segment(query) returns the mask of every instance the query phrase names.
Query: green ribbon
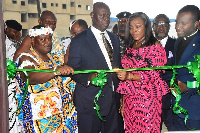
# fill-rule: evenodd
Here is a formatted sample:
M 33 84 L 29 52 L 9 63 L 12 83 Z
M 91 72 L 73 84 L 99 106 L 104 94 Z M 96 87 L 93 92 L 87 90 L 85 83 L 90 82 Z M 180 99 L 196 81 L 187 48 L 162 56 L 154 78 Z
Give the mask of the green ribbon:
M 31 69 L 17 69 L 16 66 L 11 60 L 7 59 L 6 61 L 7 65 L 7 79 L 9 83 L 11 79 L 15 77 L 16 72 L 23 72 L 27 78 L 25 87 L 23 88 L 19 88 L 24 91 L 23 99 L 22 100 L 21 104 L 14 113 L 15 113 L 19 110 L 20 110 L 24 102 L 26 95 L 28 91 L 29 81 L 29 77 L 27 72 L 44 72 L 51 73 L 60 72 L 58 71 L 43 70 Z
M 173 76 L 170 83 L 170 87 L 172 87 L 174 88 L 176 92 L 175 93 L 172 89 L 172 93 L 176 98 L 176 103 L 174 107 L 173 108 L 174 113 L 178 114 L 181 113 L 185 114 L 186 115 L 185 120 L 185 124 L 189 116 L 188 115 L 188 111 L 179 106 L 179 102 L 181 98 L 181 92 L 179 87 L 175 83 L 175 77 L 176 73 L 175 69 L 182 68 L 188 68 L 189 72 L 193 74 L 196 81 L 188 81 L 187 83 L 187 87 L 190 88 L 198 88 L 200 83 L 200 55 L 195 55 L 194 58 L 195 59 L 194 62 L 188 62 L 187 65 L 166 66 L 156 67 L 142 68 L 122 69 L 102 70 L 90 70 L 74 71 L 74 74 L 94 73 L 98 73 L 98 77 L 97 77 L 92 80 L 92 84 L 93 84 L 100 87 L 101 88 L 98 93 L 95 97 L 94 99 L 95 109 L 100 119 L 103 120 L 99 113 L 100 109 L 100 108 L 97 103 L 98 103 L 98 100 L 103 90 L 103 87 L 107 81 L 105 72 L 106 73 L 111 72 L 116 72 L 116 70 L 127 71 L 137 71 L 156 70 L 169 69 L 173 69 Z M 43 70 L 29 69 L 16 69 L 16 67 L 14 63 L 12 61 L 8 60 L 7 61 L 7 77 L 8 81 L 15 76 L 16 72 L 20 71 L 26 73 L 24 74 L 28 77 L 27 71 L 28 72 L 41 72 L 54 73 L 58 73 L 58 71 Z M 18 110 L 20 109 L 24 101 L 25 97 L 27 93 L 29 82 L 29 78 L 27 78 L 27 80 L 26 85 L 24 89 L 25 91 L 23 101 Z M 200 96 L 200 92 L 198 89 L 198 93 Z
M 185 115 L 185 119 L 184 121 L 186 125 L 186 122 L 189 116 L 188 115 L 188 111 L 180 106 L 179 103 L 181 99 L 181 92 L 179 87 L 176 83 L 175 85 L 175 80 L 177 72 L 176 73 L 175 69 L 173 69 L 173 74 L 172 78 L 170 82 L 170 88 L 174 88 L 175 90 L 176 91 L 172 90 L 171 91 L 173 96 L 175 97 L 176 101 L 176 102 L 172 109 L 175 114 L 179 114 L 181 113 Z
M 99 92 L 97 93 L 94 99 L 94 103 L 95 105 L 94 109 L 95 109 L 100 120 L 104 121 L 99 112 L 100 110 L 100 106 L 99 108 L 98 101 L 100 96 L 103 90 L 104 85 L 107 83 L 106 73 L 102 71 L 103 72 L 98 73 L 98 76 L 92 79 L 92 84 L 96 86 L 99 86 L 100 88 Z

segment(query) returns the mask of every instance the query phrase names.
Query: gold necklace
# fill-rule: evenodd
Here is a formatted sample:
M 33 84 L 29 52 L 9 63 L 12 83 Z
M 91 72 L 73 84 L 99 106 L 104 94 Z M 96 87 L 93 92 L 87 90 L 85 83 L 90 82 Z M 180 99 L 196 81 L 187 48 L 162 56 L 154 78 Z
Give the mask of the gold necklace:
M 143 40 L 139 42 L 135 42 L 135 44 L 136 46 L 141 45 L 143 45 L 145 42 L 145 40 Z

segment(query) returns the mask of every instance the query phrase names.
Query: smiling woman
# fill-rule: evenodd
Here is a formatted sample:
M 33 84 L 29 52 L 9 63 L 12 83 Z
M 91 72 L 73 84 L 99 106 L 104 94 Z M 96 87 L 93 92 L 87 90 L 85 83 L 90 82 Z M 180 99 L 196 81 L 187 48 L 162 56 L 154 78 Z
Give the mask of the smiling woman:
M 150 71 L 132 71 L 128 72 L 124 71 L 118 71 L 117 74 L 118 78 L 121 80 L 118 87 L 117 92 L 121 93 L 123 96 L 122 102 L 120 110 L 121 113 L 124 118 L 125 126 L 125 132 L 160 132 L 161 113 L 162 101 L 162 95 L 168 94 L 169 89 L 166 83 L 160 76 L 160 71 L 156 70 Z M 162 66 L 167 62 L 166 54 L 164 49 L 152 34 L 151 23 L 148 17 L 145 13 L 141 12 L 136 12 L 131 15 L 128 20 L 126 30 L 125 37 L 125 41 L 129 46 L 121 60 L 122 66 L 124 69 L 153 67 Z
M 20 119 L 23 124 L 23 131 L 28 133 L 29 132 L 46 132 L 50 133 L 55 132 L 77 132 L 76 117 L 76 111 L 70 108 L 74 106 L 71 102 L 72 97 L 63 85 L 63 79 L 60 75 L 68 75 L 74 72 L 72 68 L 68 66 L 62 66 L 58 59 L 60 59 L 56 55 L 50 54 L 52 46 L 52 34 L 53 32 L 51 28 L 46 28 L 39 25 L 29 30 L 29 36 L 31 37 L 31 41 L 32 47 L 26 52 L 21 54 L 18 58 L 16 62 L 20 69 L 37 69 L 41 70 L 46 69 L 44 70 L 59 71 L 56 73 L 28 72 L 29 80 L 28 92 L 26 94 L 26 90 L 22 90 L 17 93 L 18 106 L 22 105 L 20 112 L 18 116 L 24 116 Z M 19 73 L 17 78 L 25 82 L 27 79 L 23 73 Z M 23 104 L 22 100 L 23 95 L 27 95 Z M 24 86 L 21 82 L 19 86 Z

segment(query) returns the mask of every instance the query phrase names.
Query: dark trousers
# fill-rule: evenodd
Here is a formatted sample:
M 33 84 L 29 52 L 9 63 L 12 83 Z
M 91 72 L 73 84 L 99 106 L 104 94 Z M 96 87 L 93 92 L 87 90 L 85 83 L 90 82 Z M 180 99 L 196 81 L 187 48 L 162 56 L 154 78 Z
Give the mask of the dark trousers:
M 124 133 L 125 132 L 124 125 L 124 121 L 122 115 L 119 113 L 118 113 L 118 128 L 119 132 L 117 133 Z M 122 95 L 121 94 L 116 92 L 116 96 L 115 94 L 116 98 L 115 97 L 116 101 L 116 106 L 118 111 L 119 112 L 120 106 L 120 100 L 122 97 Z
M 106 121 L 102 121 L 98 118 L 97 114 L 87 114 L 77 111 L 77 116 L 78 128 L 78 132 L 81 133 L 100 133 L 98 132 L 105 133 L 118 133 L 118 112 L 116 108 L 116 104 L 114 103 L 109 112 L 108 116 L 104 117 L 101 117 Z
M 175 127 L 174 131 L 183 131 L 196 130 L 200 130 L 200 120 L 194 120 L 188 119 L 186 123 L 186 126 L 184 121 L 185 119 L 178 116 L 179 115 L 174 114 L 173 117 L 174 125 L 174 129 Z
M 163 121 L 166 127 L 167 127 L 168 131 L 174 131 L 173 118 L 172 103 L 172 95 L 173 94 L 169 93 L 165 95 L 164 95 L 162 99 L 162 109 L 161 124 L 161 129 L 162 131 L 162 127 Z

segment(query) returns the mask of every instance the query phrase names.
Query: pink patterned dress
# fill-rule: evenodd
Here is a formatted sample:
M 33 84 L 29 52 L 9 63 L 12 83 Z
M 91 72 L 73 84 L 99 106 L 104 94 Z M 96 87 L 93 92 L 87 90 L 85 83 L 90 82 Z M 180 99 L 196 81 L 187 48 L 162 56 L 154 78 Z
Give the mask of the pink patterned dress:
M 160 77 L 160 72 L 163 70 L 149 70 L 145 71 L 134 71 L 130 72 L 139 74 L 141 81 L 132 81 L 128 80 L 120 82 L 117 92 L 123 94 L 124 98 L 124 110 L 125 132 L 128 133 L 159 133 L 160 131 L 161 115 L 162 111 L 161 106 L 162 108 L 162 96 L 169 92 L 169 88 L 166 82 Z M 124 55 L 121 62 L 124 69 L 135 68 L 155 67 L 159 66 L 163 66 L 167 61 L 166 55 L 165 51 L 163 47 L 158 45 L 153 45 L 151 46 L 145 47 L 137 49 L 129 48 L 126 55 Z

